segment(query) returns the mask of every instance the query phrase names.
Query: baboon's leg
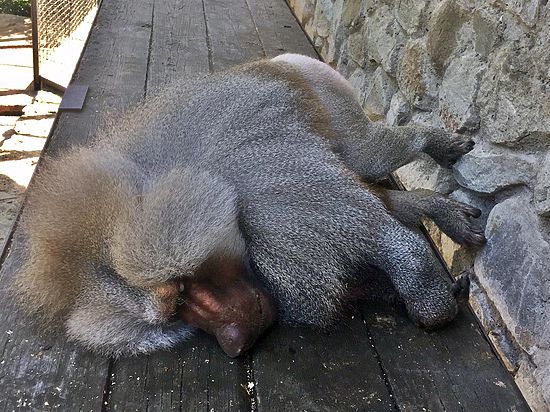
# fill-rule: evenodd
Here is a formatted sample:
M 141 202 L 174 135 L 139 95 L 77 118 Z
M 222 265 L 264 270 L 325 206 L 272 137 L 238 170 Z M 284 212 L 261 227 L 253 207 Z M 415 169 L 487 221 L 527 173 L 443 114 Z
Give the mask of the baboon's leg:
M 273 59 L 274 62 L 282 62 L 295 68 L 319 99 L 319 103 L 326 109 L 332 131 L 331 136 L 326 136 L 333 144 L 334 151 L 338 152 L 346 165 L 368 182 L 374 183 L 400 167 L 410 162 L 421 152 L 425 152 L 443 166 L 449 168 L 461 156 L 473 148 L 473 141 L 464 136 L 453 134 L 441 129 L 417 125 L 389 127 L 380 122 L 370 122 L 362 108 L 357 93 L 351 84 L 339 73 L 326 64 L 308 57 L 294 54 L 283 54 Z
M 433 329 L 444 325 L 454 318 L 458 310 L 457 299 L 467 294 L 467 285 L 463 285 L 463 281 L 453 284 L 447 279 L 442 267 L 436 258 L 425 238 L 418 232 L 405 226 L 389 215 L 380 224 L 382 231 L 378 233 L 375 239 L 366 239 L 368 249 L 373 252 L 368 258 L 369 263 L 381 269 L 388 274 L 400 298 L 404 303 L 412 320 L 419 325 L 428 329 Z
M 481 210 L 443 195 L 429 190 L 404 191 L 390 190 L 377 186 L 370 187 L 376 195 L 383 200 L 391 214 L 407 226 L 413 228 L 419 227 L 423 220 L 427 218 L 432 220 L 441 230 L 457 243 L 465 245 L 479 245 L 485 242 L 484 231 L 471 220 L 480 216 Z
M 450 133 L 442 129 L 417 125 L 390 127 L 378 122 L 369 122 L 358 110 L 353 110 L 357 118 L 352 127 L 347 127 L 343 124 L 339 128 L 335 149 L 348 167 L 360 175 L 365 181 L 374 183 L 400 167 L 415 159 L 422 152 L 427 153 L 443 167 L 449 168 L 464 154 L 470 151 L 475 143 L 465 136 Z M 350 120 L 354 113 L 348 113 L 344 117 Z M 361 115 L 363 124 L 359 122 Z

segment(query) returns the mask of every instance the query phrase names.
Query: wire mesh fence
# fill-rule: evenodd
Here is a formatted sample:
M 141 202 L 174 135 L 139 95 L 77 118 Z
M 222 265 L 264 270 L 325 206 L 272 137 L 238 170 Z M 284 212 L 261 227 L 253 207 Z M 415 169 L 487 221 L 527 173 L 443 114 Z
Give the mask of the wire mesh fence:
M 69 83 L 81 53 L 101 0 L 33 0 L 33 22 L 36 30 L 35 41 L 35 63 L 39 68 L 34 72 L 41 79 L 65 88 Z

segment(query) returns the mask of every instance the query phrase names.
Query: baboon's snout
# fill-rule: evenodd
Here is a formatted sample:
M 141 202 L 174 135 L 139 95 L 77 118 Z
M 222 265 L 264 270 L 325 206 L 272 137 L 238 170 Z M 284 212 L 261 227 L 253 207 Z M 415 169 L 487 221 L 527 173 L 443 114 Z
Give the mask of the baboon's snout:
M 206 276 L 199 276 L 185 281 L 185 295 L 182 303 L 178 311 L 180 317 L 185 323 L 203 330 L 215 336 L 220 346 L 229 357 L 237 357 L 253 346 L 258 337 L 264 333 L 274 321 L 276 316 L 275 308 L 272 300 L 265 290 L 254 282 L 246 272 L 235 273 L 233 269 L 243 269 L 239 266 L 226 267 L 223 271 L 218 270 Z

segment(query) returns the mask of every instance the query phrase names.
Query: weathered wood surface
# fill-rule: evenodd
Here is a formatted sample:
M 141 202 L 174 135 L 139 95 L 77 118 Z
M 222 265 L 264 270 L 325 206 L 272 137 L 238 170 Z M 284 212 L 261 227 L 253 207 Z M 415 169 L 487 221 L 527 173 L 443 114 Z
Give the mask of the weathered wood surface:
M 517 411 L 528 410 L 512 380 L 496 358 L 470 313 L 465 311 L 453 326 L 443 331 L 429 334 L 414 327 L 404 315 L 392 310 L 368 309 L 329 333 L 308 330 L 277 327 L 261 340 L 248 356 L 232 360 L 223 354 L 211 337 L 200 334 L 177 350 L 146 357 L 112 360 L 86 352 L 66 342 L 62 337 L 41 335 L 28 325 L 28 320 L 14 309 L 9 290 L 10 280 L 25 257 L 25 241 L 17 228 L 10 250 L 0 272 L 0 334 L 0 410 L 183 411 L 207 410 L 324 411 L 460 410 Z M 85 144 L 100 126 L 105 113 L 123 109 L 176 78 L 189 77 L 223 69 L 242 62 L 286 52 L 317 55 L 283 0 L 104 0 L 74 82 L 91 86 L 83 112 L 61 114 L 46 151 L 53 155 L 71 146 Z

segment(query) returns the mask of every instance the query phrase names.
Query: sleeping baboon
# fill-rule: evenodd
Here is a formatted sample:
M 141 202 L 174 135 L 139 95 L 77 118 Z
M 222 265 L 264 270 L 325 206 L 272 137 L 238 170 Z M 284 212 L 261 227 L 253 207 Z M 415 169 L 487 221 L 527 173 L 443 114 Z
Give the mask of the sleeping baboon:
M 146 353 L 180 344 L 198 327 L 214 335 L 227 354 L 234 357 L 245 351 L 276 318 L 287 324 L 325 326 L 334 323 L 350 298 L 350 287 L 371 271 L 389 281 L 415 323 L 430 330 L 451 321 L 457 312 L 457 296 L 467 293 L 467 279 L 453 285 L 446 279 L 429 245 L 417 229 L 421 219 L 430 218 L 453 239 L 462 244 L 479 244 L 485 239 L 470 219 L 479 216 L 479 210 L 429 191 L 401 192 L 384 189 L 377 182 L 424 151 L 444 167 L 450 167 L 460 156 L 473 148 L 472 140 L 437 129 L 417 126 L 390 127 L 367 120 L 349 83 L 328 65 L 304 56 L 287 54 L 268 60 L 258 61 L 192 81 L 178 83 L 146 100 L 104 128 L 89 147 L 78 148 L 44 162 L 31 191 L 24 221 L 29 243 L 29 258 L 16 281 L 26 306 L 44 317 L 43 322 L 60 321 L 69 337 L 94 350 L 113 355 Z

